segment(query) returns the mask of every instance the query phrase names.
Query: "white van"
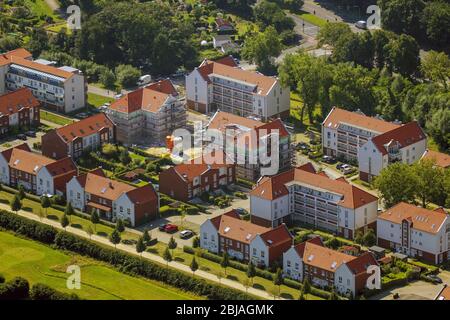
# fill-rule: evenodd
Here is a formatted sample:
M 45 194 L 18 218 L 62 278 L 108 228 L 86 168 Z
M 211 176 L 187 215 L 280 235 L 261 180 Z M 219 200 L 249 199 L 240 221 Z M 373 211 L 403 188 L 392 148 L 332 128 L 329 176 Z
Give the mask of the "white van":
M 150 83 L 152 79 L 151 76 L 152 75 L 144 75 L 140 77 L 137 83 L 138 87 L 139 86 L 145 85 Z

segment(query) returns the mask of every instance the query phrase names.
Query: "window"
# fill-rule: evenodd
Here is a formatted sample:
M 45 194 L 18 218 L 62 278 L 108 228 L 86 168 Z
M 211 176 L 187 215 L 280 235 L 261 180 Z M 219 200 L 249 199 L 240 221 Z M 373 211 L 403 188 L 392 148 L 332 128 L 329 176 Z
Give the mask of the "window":
M 124 207 L 120 206 L 120 212 L 123 213 L 123 208 Z
M 295 263 L 295 269 L 298 270 L 299 268 L 299 264 L 297 263 Z
M 77 193 L 77 199 L 80 200 L 81 196 L 81 194 L 79 193 Z
M 205 231 L 203 234 L 203 239 L 206 240 L 207 240 L 207 234 Z
M 342 279 L 341 275 L 338 279 L 338 282 L 341 283 L 342 283 Z
M 257 252 L 256 248 L 253 248 L 253 255 L 256 256 Z
M 262 250 L 260 255 L 263 259 L 265 256 L 265 255 L 264 251 L 263 252 Z
M 127 208 L 127 214 L 130 215 L 131 213 L 131 209 L 129 208 Z
M 289 259 L 287 262 L 287 267 L 291 267 L 291 262 Z

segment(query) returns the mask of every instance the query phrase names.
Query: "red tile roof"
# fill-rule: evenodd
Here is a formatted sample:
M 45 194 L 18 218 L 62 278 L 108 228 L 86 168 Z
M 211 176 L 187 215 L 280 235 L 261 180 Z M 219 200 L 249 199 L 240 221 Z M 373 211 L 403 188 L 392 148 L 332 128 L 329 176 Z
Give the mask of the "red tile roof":
M 292 239 L 292 236 L 289 231 L 286 225 L 282 224 L 277 227 L 273 229 L 262 234 L 261 233 L 261 238 L 262 238 L 268 247 L 278 244 L 287 240 L 288 239 Z
M 392 141 L 399 143 L 401 148 L 403 148 L 418 142 L 426 138 L 424 131 L 420 127 L 417 121 L 413 121 L 394 129 L 372 138 L 372 141 L 379 151 L 384 155 L 388 153 L 387 148 L 386 150 L 385 145 Z
M 396 205 L 388 209 L 379 215 L 378 219 L 389 221 L 397 224 L 401 224 L 404 219 L 408 220 L 412 222 L 412 228 L 423 231 L 428 233 L 435 234 L 439 232 L 444 223 L 449 217 L 446 213 L 439 210 L 434 210 L 434 211 L 412 205 L 404 202 L 401 202 Z
M 8 115 L 16 113 L 23 108 L 31 108 L 38 107 L 40 104 L 38 100 L 33 96 L 31 90 L 27 88 L 22 88 L 12 92 L 0 96 L 0 113 L 4 115 Z
M 437 166 L 444 168 L 450 168 L 450 155 L 443 153 L 435 151 L 430 150 L 426 150 L 422 157 L 422 159 L 426 159 L 435 161 Z
M 389 122 L 372 117 L 367 116 L 361 113 L 349 111 L 335 107 L 333 108 L 325 119 L 322 124 L 323 126 L 335 129 L 341 124 L 349 124 L 356 127 L 362 128 L 379 133 L 383 133 L 394 129 L 400 126 L 400 125 Z
M 65 79 L 71 78 L 73 75 L 73 73 L 57 68 L 53 66 L 46 65 L 25 59 L 21 57 L 15 56 L 10 56 L 9 60 L 11 64 L 15 64 L 21 66 L 38 71 L 53 75 Z
M 172 95 L 177 97 L 178 93 L 175 88 L 173 84 L 170 80 L 166 79 L 151 84 L 145 87 L 147 89 L 148 89 Z
M 324 246 L 324 245 L 320 237 L 321 236 L 316 236 L 316 237 L 300 243 L 294 246 L 294 248 L 297 252 L 300 257 L 303 257 L 305 247 L 307 242 L 315 244 L 319 246 Z
M 290 182 L 296 182 L 310 186 L 313 188 L 317 188 L 329 191 L 343 196 L 339 203 L 342 206 L 349 208 L 357 208 L 367 204 L 378 200 L 378 198 L 369 193 L 341 180 L 334 180 L 326 176 L 303 170 L 301 167 L 290 170 L 269 178 L 267 177 L 260 180 L 256 186 L 250 193 L 253 196 L 269 200 L 273 200 L 280 197 L 288 194 L 288 190 L 286 184 Z
M 56 129 L 57 134 L 65 141 L 68 142 L 72 141 L 77 138 L 84 137 L 91 135 L 106 127 L 111 128 L 114 126 L 113 122 L 103 113 L 99 113 L 92 116 L 65 126 L 60 128 Z
M 348 262 L 347 261 L 347 265 L 351 271 L 355 274 L 357 274 L 366 273 L 367 269 L 370 265 L 378 266 L 378 263 L 371 252 L 366 252 L 356 258 Z
M 443 300 L 450 301 L 450 287 L 446 284 L 436 298 L 436 300 Z
M 27 50 L 23 48 L 19 48 L 10 51 L 4 54 L 8 57 L 14 56 L 19 57 L 24 59 L 28 59 L 32 58 L 32 54 Z

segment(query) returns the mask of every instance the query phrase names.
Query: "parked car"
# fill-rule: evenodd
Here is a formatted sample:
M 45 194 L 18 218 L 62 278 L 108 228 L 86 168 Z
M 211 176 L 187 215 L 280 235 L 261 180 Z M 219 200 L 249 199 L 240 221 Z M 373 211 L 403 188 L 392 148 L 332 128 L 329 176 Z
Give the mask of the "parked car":
M 323 155 L 322 161 L 326 163 L 332 164 L 336 162 L 336 158 L 335 158 L 331 156 L 325 155 L 324 157 Z
M 25 132 L 25 135 L 29 137 L 36 137 L 36 132 L 34 131 L 30 131 L 32 130 Z
M 336 165 L 336 169 L 340 171 L 341 171 L 342 167 L 342 166 L 346 165 L 344 163 L 340 163 Z
M 116 100 L 122 98 L 123 96 L 123 95 L 121 92 L 120 94 L 116 94 L 114 97 Z
M 296 150 L 300 151 L 301 150 L 305 150 L 309 151 L 310 150 L 310 146 L 306 143 L 305 142 L 301 142 L 296 145 Z
M 361 21 L 357 21 L 355 24 L 355 28 L 356 27 L 360 29 L 366 30 L 367 29 L 367 25 L 366 21 L 362 20 L 359 20 Z
M 142 86 L 150 83 L 152 79 L 151 75 L 146 74 L 146 75 L 141 76 L 138 81 L 137 84 L 138 86 Z
M 165 232 L 170 233 L 174 233 L 178 231 L 178 226 L 177 226 L 173 224 L 167 224 L 164 229 Z
M 18 139 L 23 140 L 27 140 L 27 136 L 24 134 L 18 134 L 17 137 Z
M 168 224 L 160 224 L 158 229 L 160 230 L 158 231 L 165 231 L 165 229 L 167 225 Z
M 442 279 L 436 275 L 429 275 L 425 277 L 430 281 L 435 284 L 439 284 L 443 283 Z
M 75 116 L 76 118 L 80 119 L 84 119 L 88 117 L 89 116 L 88 114 L 83 112 L 84 113 L 80 113 Z
M 193 231 L 189 230 L 184 230 L 180 232 L 180 238 L 183 239 L 187 239 L 193 236 L 194 235 Z
M 344 174 L 348 174 L 353 172 L 354 170 L 355 169 L 351 166 L 347 164 L 343 164 L 340 169 L 340 171 Z
M 240 215 L 245 215 L 249 212 L 245 209 L 240 207 L 238 208 L 236 208 L 235 211 Z

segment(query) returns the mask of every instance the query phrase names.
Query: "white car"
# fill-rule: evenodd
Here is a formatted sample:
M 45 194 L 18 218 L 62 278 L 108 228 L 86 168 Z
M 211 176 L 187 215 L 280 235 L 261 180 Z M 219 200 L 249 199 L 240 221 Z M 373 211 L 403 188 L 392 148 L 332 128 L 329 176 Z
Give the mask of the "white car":
M 184 231 L 180 231 L 180 238 L 182 239 L 186 239 L 192 236 L 193 236 L 194 232 L 193 234 L 193 231 L 189 230 L 182 230 Z
M 119 99 L 123 97 L 123 94 L 121 93 L 114 96 L 114 97 L 116 100 Z

